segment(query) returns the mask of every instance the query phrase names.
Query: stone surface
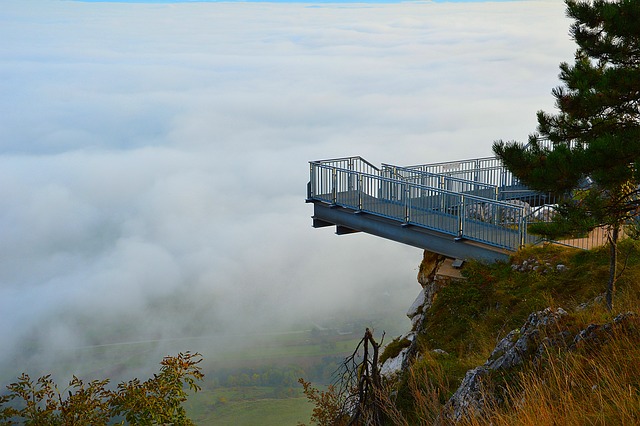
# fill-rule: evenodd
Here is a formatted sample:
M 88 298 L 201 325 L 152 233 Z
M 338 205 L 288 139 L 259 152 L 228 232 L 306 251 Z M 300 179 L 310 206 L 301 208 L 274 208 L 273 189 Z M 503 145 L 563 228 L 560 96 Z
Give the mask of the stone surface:
M 406 314 L 409 319 L 413 318 L 417 315 L 423 312 L 423 307 L 425 304 L 425 290 L 424 288 L 420 290 L 418 295 L 409 309 Z
M 524 260 L 519 263 L 515 263 L 511 265 L 512 270 L 522 272 L 535 272 L 545 274 L 554 272 L 561 273 L 568 271 L 570 269 L 565 265 L 559 263 L 555 265 L 551 262 L 547 260 L 543 259 L 536 259 L 535 257 L 531 257 Z
M 464 418 L 480 417 L 488 404 L 492 404 L 496 401 L 486 399 L 491 395 L 482 389 L 482 379 L 488 376 L 492 371 L 507 370 L 520 365 L 525 361 L 533 359 L 544 352 L 544 345 L 552 343 L 549 339 L 541 339 L 540 334 L 542 329 L 558 322 L 568 313 L 561 308 L 555 309 L 548 308 L 544 310 L 533 313 L 529 316 L 521 328 L 512 331 L 497 344 L 485 364 L 468 371 L 458 389 L 445 405 L 444 417 L 449 421 L 457 422 Z
M 524 359 L 531 358 L 531 355 L 538 352 L 538 347 L 540 339 L 540 329 L 557 322 L 568 313 L 562 308 L 555 310 L 548 308 L 544 310 L 537 312 L 531 314 L 521 328 L 512 331 L 496 345 L 485 365 L 489 370 L 502 370 L 509 369 L 522 363 Z
M 614 329 L 623 329 L 628 333 L 637 336 L 640 319 L 634 312 L 627 312 L 616 316 L 612 322 L 600 325 L 596 324 L 591 324 L 576 334 L 555 325 L 560 323 L 567 312 L 561 308 L 555 309 L 548 308 L 531 314 L 521 328 L 512 331 L 497 344 L 488 360 L 483 365 L 468 371 L 460 386 L 446 404 L 443 416 L 446 421 L 455 423 L 465 418 L 481 418 L 483 412 L 486 408 L 499 402 L 492 398 L 491 393 L 484 391 L 483 386 L 483 381 L 490 377 L 493 371 L 506 371 L 522 365 L 524 362 L 536 359 L 544 355 L 550 346 L 557 349 L 573 350 L 580 346 L 587 345 L 601 345 L 611 337 Z
M 402 349 L 400 353 L 396 357 L 390 358 L 385 361 L 380 368 L 380 375 L 388 379 L 400 373 L 404 364 L 406 356 L 410 348 L 408 347 Z
M 406 363 L 406 359 L 409 353 L 411 345 L 402 349 L 399 354 L 394 357 L 387 359 L 380 367 L 380 374 L 387 379 L 391 379 L 402 371 L 403 367 Z M 416 336 L 415 332 L 409 332 L 398 339 L 403 340 L 405 339 L 414 342 Z
M 461 384 L 454 394 L 449 400 L 445 406 L 444 417 L 447 421 L 456 423 L 469 416 L 478 417 L 487 407 L 487 401 L 484 397 L 488 394 L 483 391 L 482 381 L 488 375 L 489 371 L 486 367 L 483 366 L 468 370 Z
M 439 254 L 424 250 L 423 254 L 423 258 L 420 265 L 417 280 L 420 285 L 424 287 L 433 281 L 440 266 L 444 261 L 446 257 Z

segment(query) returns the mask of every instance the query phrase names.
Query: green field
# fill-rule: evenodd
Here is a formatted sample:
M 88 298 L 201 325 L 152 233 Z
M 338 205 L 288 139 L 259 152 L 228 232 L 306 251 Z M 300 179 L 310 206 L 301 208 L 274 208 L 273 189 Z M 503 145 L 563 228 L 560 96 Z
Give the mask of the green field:
M 308 423 L 313 406 L 302 393 L 301 386 L 296 382 L 299 377 L 313 380 L 312 372 L 323 368 L 329 359 L 340 362 L 346 356 L 352 353 L 360 338 L 353 335 L 312 335 L 308 333 L 294 333 L 281 335 L 261 341 L 257 347 L 220 354 L 213 360 L 206 360 L 203 366 L 204 373 L 203 390 L 191 396 L 187 404 L 188 413 L 197 425 L 229 425 L 294 426 L 300 423 Z M 274 370 L 282 380 L 282 384 L 264 383 L 257 385 L 248 382 L 251 375 L 258 378 L 273 375 Z M 229 383 L 241 382 L 244 375 L 245 386 L 234 386 Z M 334 363 L 326 368 L 325 375 L 334 371 Z M 320 379 L 313 384 L 321 386 Z
M 308 424 L 313 407 L 302 392 L 302 387 L 296 382 L 300 377 L 312 381 L 314 386 L 321 387 L 328 382 L 342 360 L 353 352 L 361 338 L 359 333 L 342 334 L 329 332 L 306 332 L 298 333 L 283 333 L 254 340 L 255 347 L 219 352 L 214 359 L 205 360 L 203 367 L 204 376 L 203 390 L 191 396 L 186 404 L 189 415 L 197 425 L 295 426 L 300 423 Z M 277 377 L 278 384 L 270 382 L 273 376 Z
M 170 339 L 145 339 L 72 348 L 56 353 L 54 369 L 51 364 L 27 366 L 23 365 L 7 366 L 3 380 L 7 384 L 16 380 L 17 375 L 24 370 L 34 378 L 51 372 L 56 380 L 63 384 L 73 374 L 85 380 L 109 378 L 113 386 L 136 377 L 143 381 L 155 372 L 163 356 L 172 355 L 189 350 L 201 353 L 204 359 L 200 365 L 205 376 L 201 383 L 202 390 L 191 395 L 185 404 L 189 417 L 198 425 L 235 425 L 286 426 L 309 422 L 313 406 L 304 395 L 298 379 L 303 378 L 319 389 L 331 382 L 346 356 L 352 354 L 367 327 L 391 330 L 397 330 L 399 321 L 379 313 L 380 317 L 354 320 L 343 316 L 324 320 L 322 326 L 311 324 L 299 324 L 297 329 L 279 330 L 253 334 L 200 336 Z
M 313 406 L 301 393 L 300 389 L 296 389 L 295 396 L 284 398 L 273 398 L 275 389 L 270 387 L 248 387 L 246 388 L 222 389 L 211 391 L 204 391 L 190 397 L 187 406 L 188 415 L 197 425 L 248 426 L 258 425 L 263 426 L 296 426 L 299 422 L 308 423 Z

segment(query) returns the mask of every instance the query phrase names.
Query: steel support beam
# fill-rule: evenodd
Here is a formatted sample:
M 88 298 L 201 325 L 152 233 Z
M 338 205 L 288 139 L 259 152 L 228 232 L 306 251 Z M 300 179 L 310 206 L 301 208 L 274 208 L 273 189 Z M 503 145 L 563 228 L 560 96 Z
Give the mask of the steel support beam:
M 455 236 L 415 226 L 407 226 L 402 222 L 373 215 L 356 211 L 348 208 L 332 206 L 321 202 L 314 202 L 313 226 L 318 227 L 330 225 L 336 225 L 337 229 L 336 233 L 340 235 L 361 231 L 369 234 L 434 252 L 455 259 L 475 259 L 490 262 L 508 259 L 510 255 L 508 251 L 495 248 L 466 240 L 457 240 Z

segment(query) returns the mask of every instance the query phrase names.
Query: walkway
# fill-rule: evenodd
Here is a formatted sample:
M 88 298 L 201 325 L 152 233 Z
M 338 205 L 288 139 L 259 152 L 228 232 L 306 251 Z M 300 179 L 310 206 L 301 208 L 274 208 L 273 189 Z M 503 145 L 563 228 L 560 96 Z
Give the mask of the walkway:
M 338 235 L 356 232 L 364 232 L 459 259 L 473 258 L 491 261 L 508 258 L 511 253 L 524 245 L 537 243 L 541 240 L 527 232 L 527 226 L 534 221 L 549 220 L 552 209 L 549 204 L 553 202 L 549 195 L 530 190 L 519 183 L 515 177 L 493 157 L 452 162 L 411 166 L 399 166 L 387 164 L 376 167 L 359 156 L 310 162 L 310 180 L 308 184 L 307 202 L 314 203 L 313 227 L 335 226 Z

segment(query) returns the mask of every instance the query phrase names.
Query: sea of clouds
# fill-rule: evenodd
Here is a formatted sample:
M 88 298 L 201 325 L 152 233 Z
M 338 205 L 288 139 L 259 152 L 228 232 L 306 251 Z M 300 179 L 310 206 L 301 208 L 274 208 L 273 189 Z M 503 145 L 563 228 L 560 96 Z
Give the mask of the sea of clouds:
M 408 165 L 491 155 L 491 143 L 497 139 L 525 139 L 535 128 L 535 111 L 553 108 L 552 88 L 558 84 L 558 63 L 572 59 L 574 47 L 560 0 L 483 3 L 317 4 L 224 3 L 144 4 L 7 0 L 0 11 L 0 289 L 0 363 L 19 373 L 47 362 L 44 370 L 85 348 L 109 344 L 286 330 L 325 318 L 392 307 L 402 316 L 419 290 L 415 278 L 422 251 L 363 234 L 336 237 L 330 228 L 311 228 L 312 207 L 305 200 L 309 160 L 358 155 L 372 161 Z M 215 357 L 215 349 L 186 339 L 180 345 Z

